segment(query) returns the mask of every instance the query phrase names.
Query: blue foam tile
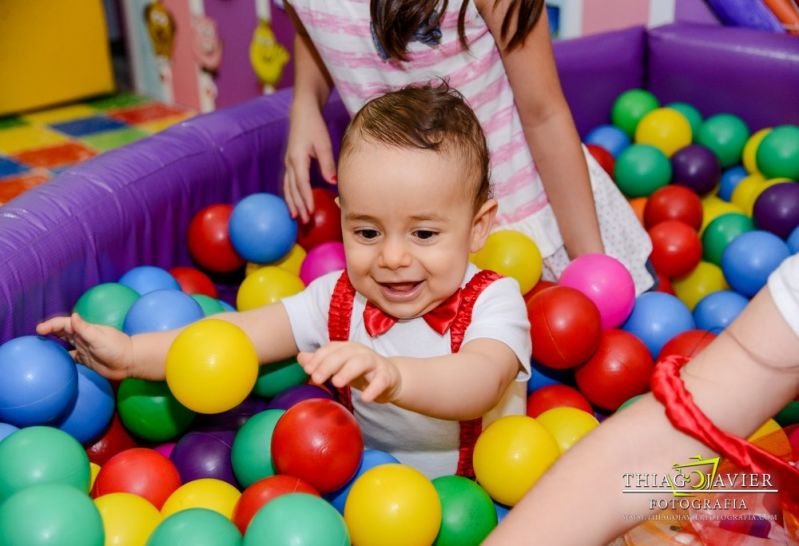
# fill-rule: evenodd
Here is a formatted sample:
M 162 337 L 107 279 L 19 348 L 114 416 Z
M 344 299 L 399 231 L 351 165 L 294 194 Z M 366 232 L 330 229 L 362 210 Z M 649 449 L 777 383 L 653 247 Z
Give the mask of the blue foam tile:
M 53 124 L 49 126 L 58 131 L 74 137 L 78 137 L 96 133 L 104 132 L 129 127 L 126 123 L 104 116 L 92 116 L 61 123 Z
M 0 156 L 0 178 L 8 177 L 14 175 L 16 175 L 29 170 L 29 167 L 18 162 L 5 157 Z

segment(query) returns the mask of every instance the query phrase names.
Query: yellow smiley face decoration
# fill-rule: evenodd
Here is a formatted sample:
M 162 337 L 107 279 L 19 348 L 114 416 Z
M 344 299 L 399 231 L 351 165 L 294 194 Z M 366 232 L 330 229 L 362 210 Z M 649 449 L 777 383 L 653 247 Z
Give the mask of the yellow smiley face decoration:
M 283 68 L 290 58 L 288 52 L 276 39 L 268 21 L 261 19 L 254 32 L 250 47 L 250 61 L 254 72 L 262 84 L 266 86 L 275 86 L 281 79 Z

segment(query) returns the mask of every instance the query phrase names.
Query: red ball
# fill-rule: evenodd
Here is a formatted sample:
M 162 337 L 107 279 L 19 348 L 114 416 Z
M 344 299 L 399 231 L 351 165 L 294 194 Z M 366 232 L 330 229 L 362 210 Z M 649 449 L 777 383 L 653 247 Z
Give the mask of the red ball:
M 305 400 L 289 408 L 276 424 L 272 437 L 272 460 L 277 473 L 295 476 L 302 479 L 323 494 L 334 491 L 348 482 L 356 473 L 360 464 L 364 447 L 361 431 L 353 415 L 340 404 L 332 400 L 319 398 Z
M 573 407 L 587 412 L 593 415 L 593 410 L 589 402 L 580 392 L 573 388 L 565 385 L 552 384 L 542 387 L 533 392 L 528 398 L 527 403 L 527 415 L 534 418 L 548 410 L 557 407 Z
M 551 368 L 560 369 L 572 368 L 581 364 L 590 358 L 598 347 L 602 334 L 601 317 L 595 304 L 583 293 L 573 288 L 562 286 L 554 286 L 539 292 L 527 304 L 528 316 L 530 321 L 533 358 L 538 362 Z
M 307 223 L 299 225 L 297 241 L 306 251 L 322 243 L 342 240 L 340 209 L 335 202 L 335 194 L 323 188 L 314 188 L 312 192 L 314 203 L 314 211 Z
M 665 276 L 662 272 L 656 271 L 658 279 L 658 283 L 656 291 L 665 293 L 676 296 L 673 286 L 669 278 Z
M 589 152 L 604 170 L 611 176 L 613 176 L 615 165 L 615 159 L 611 153 L 604 147 L 594 144 L 585 144 Z
M 152 449 L 144 448 L 134 448 L 120 452 L 109 459 L 101 468 L 95 480 L 92 496 L 96 498 L 109 493 L 124 492 L 135 494 L 145 498 L 160 510 L 165 501 L 181 484 L 181 479 L 177 469 L 170 459 Z
M 202 294 L 214 298 L 218 298 L 218 293 L 215 285 L 207 275 L 198 269 L 189 267 L 174 267 L 169 270 L 180 286 L 183 292 L 190 294 Z
M 537 294 L 542 291 L 546 289 L 557 285 L 557 283 L 550 281 L 544 280 L 542 279 L 537 282 L 531 290 L 526 293 L 523 297 L 528 308 L 530 300 Z
M 648 229 L 666 220 L 678 220 L 698 231 L 701 227 L 703 218 L 703 210 L 700 198 L 697 194 L 684 186 L 676 185 L 667 185 L 654 192 L 647 201 L 644 211 L 644 225 Z
M 217 273 L 229 273 L 243 266 L 246 262 L 235 250 L 230 239 L 228 225 L 233 209 L 233 204 L 216 204 L 207 207 L 198 212 L 190 222 L 187 235 L 189 252 L 194 261 L 203 269 Z
M 680 333 L 669 340 L 661 349 L 657 357 L 657 361 L 673 355 L 691 358 L 697 354 L 715 339 L 716 335 L 712 332 L 706 330 L 696 329 L 691 329 Z
M 97 440 L 94 444 L 86 448 L 87 453 L 90 461 L 102 466 L 113 456 L 122 451 L 137 447 L 137 443 L 130 435 L 122 424 L 118 414 L 115 412 L 110 425 L 101 438 Z
M 264 478 L 254 483 L 244 490 L 236 504 L 231 519 L 243 535 L 252 519 L 261 507 L 271 500 L 284 494 L 297 493 L 305 493 L 320 496 L 317 490 L 299 478 L 285 475 L 277 475 Z
M 593 357 L 583 366 L 576 370 L 575 377 L 579 389 L 592 404 L 607 410 L 615 410 L 629 398 L 647 391 L 654 364 L 646 345 L 635 336 L 623 330 L 611 329 L 604 332 L 598 349 Z
M 681 277 L 691 272 L 699 263 L 702 257 L 702 244 L 697 232 L 685 223 L 675 220 L 667 220 L 657 224 L 648 231 L 653 248 L 650 258 L 655 268 L 669 278 Z

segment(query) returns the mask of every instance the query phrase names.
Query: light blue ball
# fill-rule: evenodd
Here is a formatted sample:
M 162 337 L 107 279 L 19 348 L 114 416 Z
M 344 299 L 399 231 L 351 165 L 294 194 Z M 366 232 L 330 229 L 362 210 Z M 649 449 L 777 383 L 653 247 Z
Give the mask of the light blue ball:
M 725 201 L 729 202 L 734 191 L 742 180 L 749 174 L 743 166 L 738 165 L 725 170 L 722 174 L 718 193 L 718 197 Z
M 363 454 L 361 463 L 356 473 L 350 481 L 341 488 L 336 491 L 326 494 L 325 498 L 343 515 L 346 501 L 350 491 L 356 479 L 368 470 L 384 464 L 397 464 L 400 462 L 389 453 L 380 450 L 372 449 L 366 449 Z
M 631 314 L 623 325 L 622 329 L 638 337 L 647 347 L 652 357 L 656 358 L 663 346 L 675 336 L 685 331 L 696 328 L 693 316 L 688 308 L 675 296 L 660 292 L 647 292 L 637 298 Z
M 573 377 L 571 370 L 558 370 L 547 367 L 531 359 L 531 374 L 527 384 L 527 391 L 528 395 L 543 387 L 556 384 L 568 384 Z
M 132 268 L 121 277 L 118 282 L 123 285 L 127 286 L 142 295 L 157 290 L 171 289 L 176 290 L 181 290 L 180 286 L 176 279 L 167 271 L 159 267 L 146 265 Z
M 132 305 L 125 318 L 123 329 L 129 336 L 141 333 L 164 331 L 185 326 L 204 317 L 201 305 L 189 295 L 175 290 L 157 290 L 143 295 Z
M 13 425 L 6 423 L 0 423 L 0 442 L 5 438 L 14 432 L 20 429 Z
M 241 200 L 233 209 L 229 222 L 229 230 L 231 242 L 237 253 L 249 262 L 264 263 L 271 263 L 285 256 L 291 249 L 296 241 L 298 228 L 296 220 L 292 219 L 288 207 L 283 199 L 275 195 L 264 193 L 255 193 Z
M 112 419 L 115 406 L 115 397 L 114 392 L 108 380 L 86 366 L 78 365 L 78 393 L 76 402 L 69 413 L 55 425 L 72 436 L 82 444 L 89 445 L 99 438 L 107 429 Z
M 757 293 L 766 283 L 769 275 L 791 254 L 788 245 L 776 235 L 767 231 L 757 230 L 741 234 L 726 246 L 722 254 L 721 265 L 726 280 L 733 289 L 745 296 L 750 297 Z
M 502 522 L 502 520 L 506 517 L 510 510 L 511 509 L 506 506 L 498 503 L 494 500 L 494 505 L 496 510 L 497 516 L 498 524 Z
M 584 140 L 585 144 L 594 144 L 602 147 L 612 154 L 614 159 L 631 144 L 629 136 L 622 130 L 614 125 L 607 124 L 596 127 L 587 134 Z
M 799 253 L 799 226 L 797 226 L 790 234 L 787 240 L 787 244 L 789 248 L 789 251 L 793 254 Z
M 694 310 L 694 316 L 697 327 L 718 334 L 731 324 L 749 302 L 747 298 L 733 291 L 727 290 L 712 293 L 704 297 L 696 306 Z

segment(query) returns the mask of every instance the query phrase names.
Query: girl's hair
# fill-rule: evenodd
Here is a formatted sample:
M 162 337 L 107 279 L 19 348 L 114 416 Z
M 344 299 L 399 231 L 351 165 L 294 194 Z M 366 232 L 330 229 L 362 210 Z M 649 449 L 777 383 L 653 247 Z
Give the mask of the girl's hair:
M 449 0 L 370 0 L 370 15 L 376 38 L 389 58 L 407 60 L 406 49 L 409 41 L 420 28 L 428 28 L 438 25 L 442 15 L 446 10 Z M 539 20 L 546 0 L 514 0 L 504 16 L 501 31 L 501 37 L 504 41 L 509 34 L 512 18 L 517 15 L 517 24 L 507 44 L 507 51 L 520 46 Z M 468 49 L 465 34 L 465 14 L 470 0 L 462 0 L 458 21 L 458 33 L 463 49 Z
M 489 154 L 484 133 L 477 118 L 460 93 L 443 82 L 435 85 L 430 84 L 405 87 L 370 100 L 357 112 L 344 134 L 340 149 L 340 159 L 352 152 L 361 138 L 390 146 L 402 148 L 413 148 L 438 152 L 455 152 L 463 158 L 469 178 L 478 179 L 473 191 L 475 212 L 490 197 L 489 174 Z

